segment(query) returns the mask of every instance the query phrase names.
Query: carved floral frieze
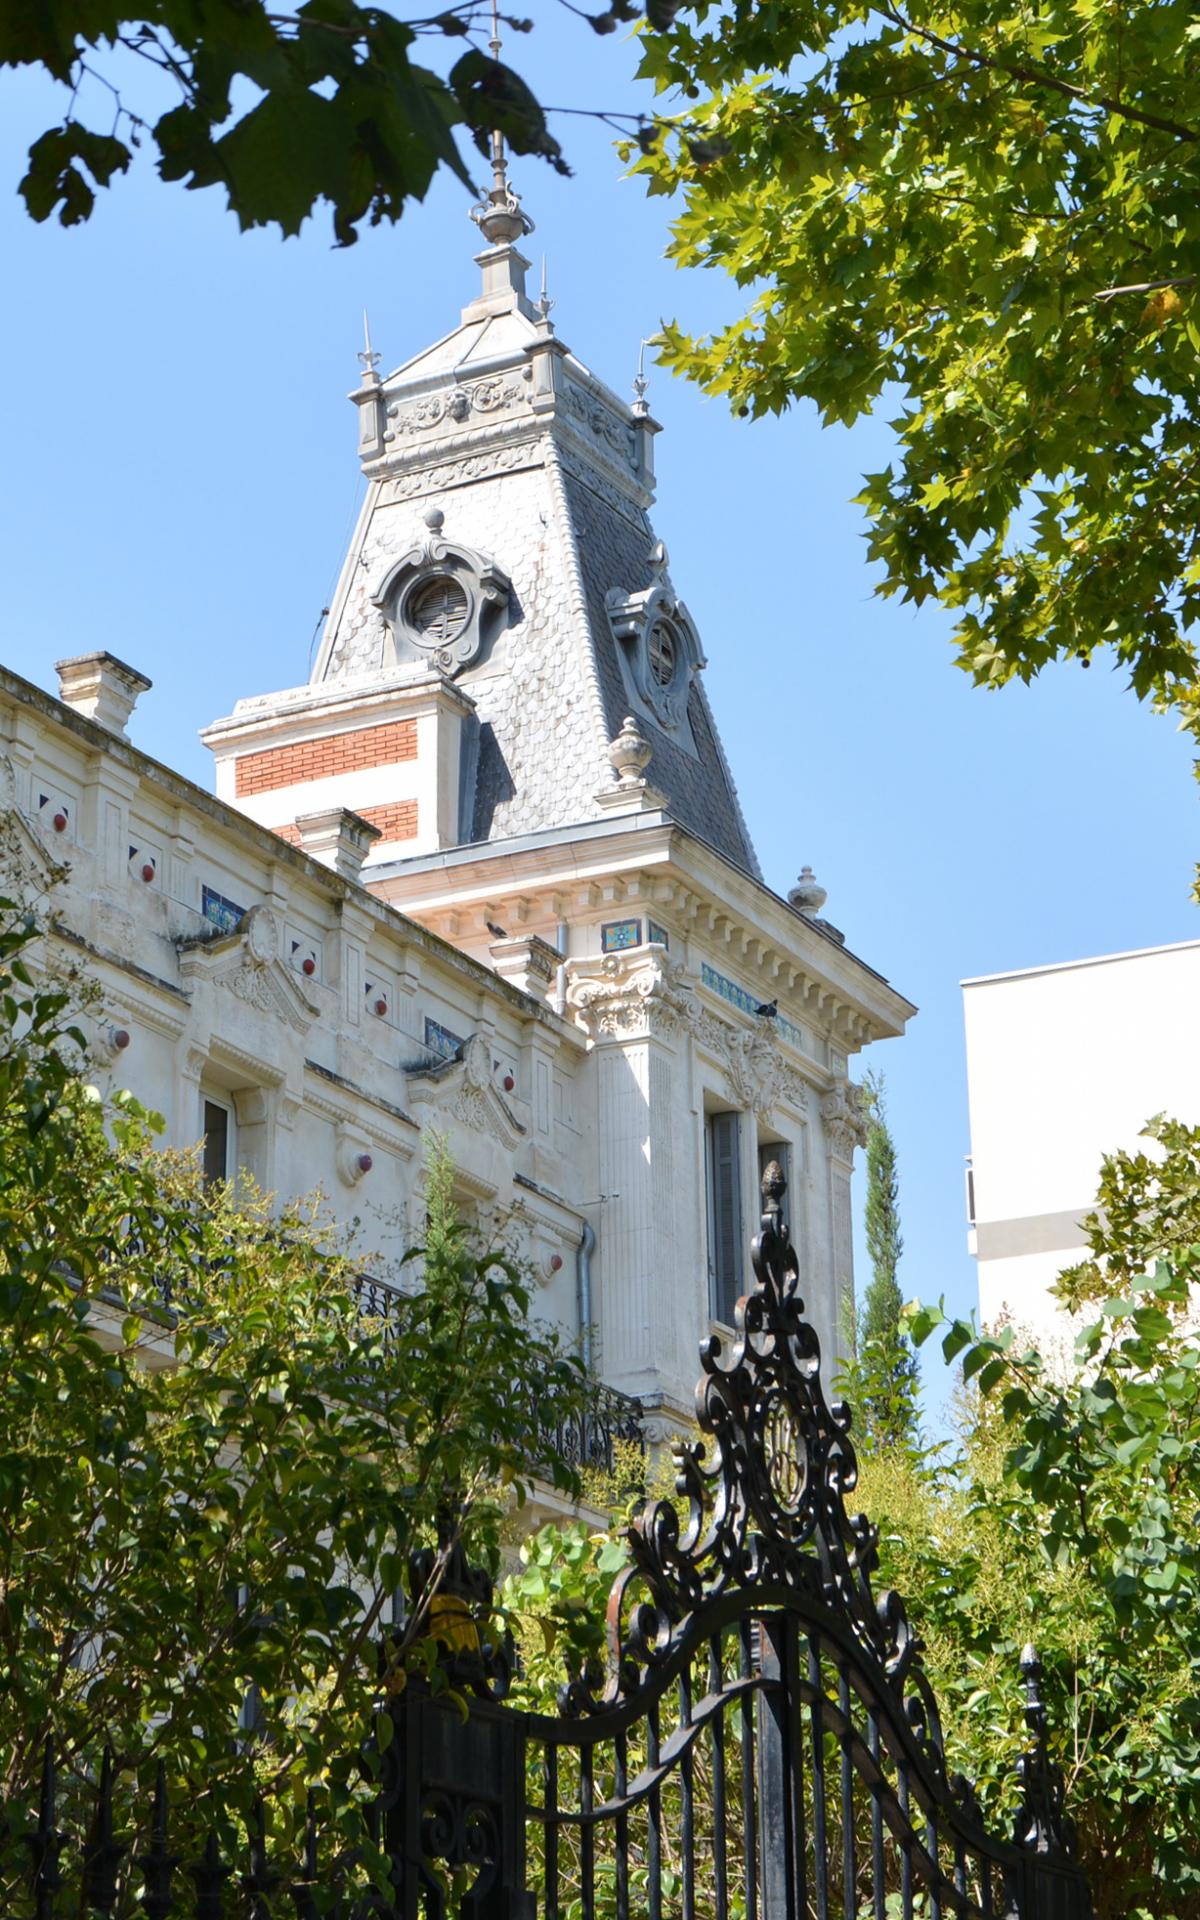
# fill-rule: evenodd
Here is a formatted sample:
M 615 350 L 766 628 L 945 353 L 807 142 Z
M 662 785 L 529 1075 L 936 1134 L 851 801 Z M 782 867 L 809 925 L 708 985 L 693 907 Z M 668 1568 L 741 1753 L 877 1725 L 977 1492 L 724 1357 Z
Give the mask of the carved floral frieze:
M 632 425 L 612 411 L 609 407 L 571 382 L 566 382 L 562 396 L 566 408 L 574 418 L 584 426 L 591 436 L 620 457 L 622 461 L 632 466 L 636 464 L 636 433 Z
M 512 411 L 528 397 L 528 383 L 522 375 L 497 375 L 432 393 L 406 404 L 395 400 L 388 407 L 389 426 L 383 438 L 388 442 L 430 434 L 440 428 L 452 429 L 466 425 L 474 414 L 490 420 Z
M 394 503 L 419 495 L 446 490 L 484 478 L 530 466 L 540 466 L 542 462 L 540 449 L 525 440 L 518 443 L 492 447 L 457 459 L 419 468 L 397 476 L 389 481 L 384 498 L 386 503 Z

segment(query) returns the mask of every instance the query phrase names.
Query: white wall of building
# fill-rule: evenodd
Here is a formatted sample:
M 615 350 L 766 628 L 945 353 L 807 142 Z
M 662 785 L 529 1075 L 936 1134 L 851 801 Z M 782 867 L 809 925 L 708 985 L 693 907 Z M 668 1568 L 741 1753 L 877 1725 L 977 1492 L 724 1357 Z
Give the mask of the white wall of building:
M 1200 1123 L 1200 941 L 964 981 L 974 1220 L 970 1242 L 978 1260 L 981 1315 L 986 1323 L 1004 1314 L 1037 1332 L 1065 1325 L 1047 1288 L 1086 1251 L 1078 1222 L 1092 1209 L 1104 1154 L 1147 1146 L 1138 1137 L 1147 1120 L 1161 1111 L 1191 1124 Z
M 18 868 L 49 921 L 44 960 L 76 971 L 100 993 L 92 1018 L 97 1076 L 163 1113 L 171 1145 L 196 1144 L 206 1097 L 231 1109 L 236 1162 L 285 1200 L 318 1190 L 349 1231 L 362 1268 L 400 1282 L 399 1257 L 423 1230 L 422 1173 L 430 1134 L 442 1134 L 457 1165 L 463 1207 L 532 1266 L 540 1313 L 580 1337 L 577 1256 L 586 1220 L 597 1237 L 591 1273 L 596 1363 L 608 1384 L 643 1396 L 668 1431 L 689 1419 L 699 1341 L 708 1331 L 703 1125 L 712 1105 L 742 1113 L 745 1240 L 756 1227 L 759 1142 L 785 1141 L 794 1171 L 790 1201 L 811 1317 L 832 1347 L 840 1296 L 851 1283 L 847 1221 L 850 1168 L 862 1123 L 847 1075 L 850 1055 L 876 1035 L 895 1031 L 912 1009 L 842 945 L 701 844 L 634 809 L 600 824 L 586 877 L 568 837 L 487 863 L 487 875 L 432 873 L 437 892 L 406 912 L 143 755 L 124 735 L 0 670 L 0 798 L 7 887 Z M 440 1063 L 425 1048 L 429 1019 L 467 1043 L 462 1061 Z M 638 945 L 606 954 L 602 928 L 617 918 L 635 922 Z M 205 888 L 233 903 L 243 917 L 223 931 L 205 913 Z M 568 948 L 561 982 L 539 924 Z M 776 1018 L 755 1018 L 754 1002 L 778 999 Z M 488 927 L 500 915 L 509 937 L 497 942 Z

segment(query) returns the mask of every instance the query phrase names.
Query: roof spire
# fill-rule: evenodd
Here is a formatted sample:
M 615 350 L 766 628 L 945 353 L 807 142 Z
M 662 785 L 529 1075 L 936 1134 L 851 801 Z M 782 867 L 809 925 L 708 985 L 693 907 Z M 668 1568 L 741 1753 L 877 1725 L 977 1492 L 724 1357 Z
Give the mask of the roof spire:
M 519 196 L 509 183 L 503 135 L 498 128 L 491 133 L 491 159 L 493 184 L 485 200 L 472 210 L 472 218 L 476 221 L 489 245 L 511 247 L 516 240 L 533 231 L 534 222 L 522 209 Z M 494 59 L 498 62 L 501 46 L 499 30 L 498 0 L 491 0 L 492 32 L 488 45 Z
M 637 373 L 633 383 L 633 399 L 631 411 L 635 418 L 648 418 L 649 409 L 646 397 L 648 389 L 648 378 L 645 372 L 645 349 L 650 340 L 645 338 L 640 341 Z
M 373 350 L 369 330 L 368 312 L 364 306 L 363 314 L 364 348 L 357 356 L 362 367 L 362 377 L 364 384 L 378 384 L 379 377 L 377 371 L 380 360 L 380 354 Z

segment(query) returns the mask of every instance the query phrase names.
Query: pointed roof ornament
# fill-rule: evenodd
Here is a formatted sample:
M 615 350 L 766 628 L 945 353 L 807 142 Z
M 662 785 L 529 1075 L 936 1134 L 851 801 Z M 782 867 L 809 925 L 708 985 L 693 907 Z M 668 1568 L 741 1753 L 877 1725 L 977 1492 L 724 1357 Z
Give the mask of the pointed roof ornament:
M 372 347 L 367 310 L 363 309 L 364 348 L 357 355 L 362 367 L 362 384 L 379 384 L 378 365 L 381 357 Z
M 541 286 L 539 298 L 536 304 L 536 309 L 540 325 L 547 334 L 555 331 L 549 315 L 556 303 L 548 294 L 547 273 L 547 258 L 544 252 L 542 258 Z
M 649 338 L 645 338 L 640 341 L 637 374 L 633 383 L 633 391 L 634 397 L 631 408 L 632 413 L 635 418 L 643 419 L 649 417 L 649 407 L 646 397 L 648 389 L 648 377 L 645 372 L 645 347 L 651 343 Z
M 491 157 L 493 184 L 485 200 L 471 210 L 471 217 L 475 220 L 489 245 L 510 247 L 519 239 L 534 230 L 534 223 L 521 207 L 520 198 L 509 182 L 503 136 L 497 128 L 491 134 Z M 488 44 L 494 59 L 498 61 L 501 46 L 497 0 L 492 0 L 492 34 Z

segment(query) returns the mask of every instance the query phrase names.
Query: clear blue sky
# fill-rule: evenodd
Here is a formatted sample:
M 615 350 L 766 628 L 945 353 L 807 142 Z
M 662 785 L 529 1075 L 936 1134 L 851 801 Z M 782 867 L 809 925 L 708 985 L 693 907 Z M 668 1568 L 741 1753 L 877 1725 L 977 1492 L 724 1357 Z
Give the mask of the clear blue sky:
M 901 1171 L 905 1292 L 974 1305 L 974 1267 L 965 1250 L 962 1167 L 968 1144 L 960 979 L 969 975 L 1196 937 L 1200 927 L 1188 890 L 1200 843 L 1190 751 L 1170 723 L 1143 710 L 1106 669 L 1052 671 L 1034 688 L 984 694 L 953 666 L 946 621 L 872 598 L 860 512 L 849 503 L 861 473 L 887 460 L 886 426 L 823 431 L 807 410 L 775 422 L 737 422 L 681 382 L 657 375 L 649 397 L 660 422 L 658 529 L 708 652 L 708 687 L 768 881 L 784 892 L 807 861 L 830 890 L 827 911 L 858 952 L 922 1008 L 906 1039 L 873 1051 L 886 1076 Z M 63 95 L 26 75 L 0 74 L 0 244 L 3 248 L 3 630 L 0 659 L 50 689 L 56 658 L 105 646 L 153 677 L 133 723 L 137 744 L 207 785 L 211 771 L 196 730 L 242 695 L 300 683 L 359 497 L 352 388 L 364 304 L 387 368 L 447 330 L 477 283 L 467 194 L 448 179 L 398 225 L 336 252 L 325 216 L 287 243 L 264 231 L 242 236 L 217 195 L 161 186 L 148 159 L 106 195 L 89 226 L 69 232 L 30 223 L 14 193 L 28 139 L 62 114 Z M 620 392 L 629 391 L 640 339 L 669 315 L 698 328 L 734 311 L 736 291 L 714 274 L 682 275 L 663 259 L 669 207 L 624 178 L 607 130 L 585 119 L 553 122 L 577 173 L 570 181 L 529 160 L 513 170 L 547 256 L 559 335 Z M 633 50 L 541 0 L 536 31 L 511 54 L 548 102 L 609 109 L 647 104 L 632 83 Z M 148 78 L 128 81 L 130 104 L 154 104 Z

